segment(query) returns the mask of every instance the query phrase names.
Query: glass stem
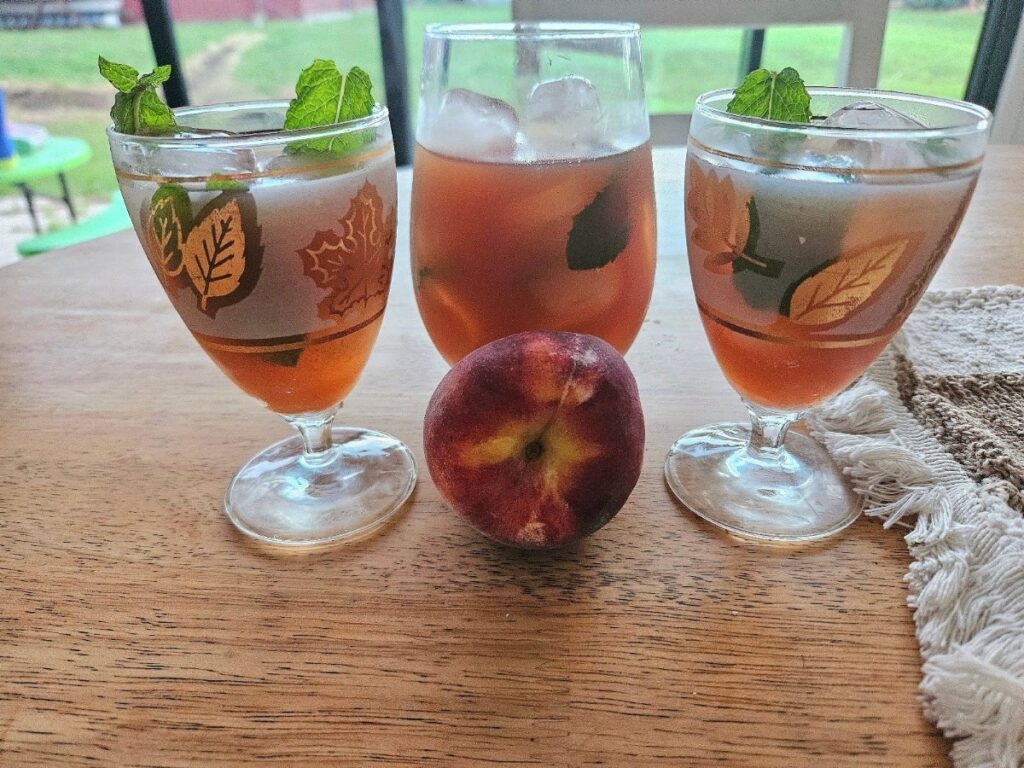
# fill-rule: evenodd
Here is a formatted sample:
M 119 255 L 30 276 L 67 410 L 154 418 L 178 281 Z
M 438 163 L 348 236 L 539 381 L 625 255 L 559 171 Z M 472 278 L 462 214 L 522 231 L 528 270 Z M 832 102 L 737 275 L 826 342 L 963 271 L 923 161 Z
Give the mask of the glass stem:
M 323 412 L 305 414 L 289 415 L 283 417 L 286 421 L 297 429 L 303 442 L 303 454 L 302 461 L 311 466 L 319 466 L 329 462 L 333 459 L 332 425 L 338 409 L 340 405 Z
M 788 429 L 801 415 L 801 411 L 780 411 L 772 410 L 744 401 L 751 419 L 751 431 L 747 449 L 748 454 L 754 459 L 770 463 L 777 463 L 785 452 L 784 441 Z

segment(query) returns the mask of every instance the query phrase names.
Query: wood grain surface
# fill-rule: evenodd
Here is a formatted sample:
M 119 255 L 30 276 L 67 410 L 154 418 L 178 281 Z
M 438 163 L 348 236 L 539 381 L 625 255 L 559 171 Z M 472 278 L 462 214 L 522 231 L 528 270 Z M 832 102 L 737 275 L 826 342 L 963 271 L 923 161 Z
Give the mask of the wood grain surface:
M 657 151 L 660 259 L 655 296 L 643 331 L 627 358 L 640 381 L 648 433 L 645 470 L 631 500 L 611 524 L 574 549 L 556 554 L 518 553 L 488 543 L 445 508 L 424 471 L 410 505 L 382 535 L 348 546 L 299 555 L 258 546 L 236 532 L 221 511 L 221 497 L 232 473 L 256 450 L 288 433 L 286 425 L 235 388 L 200 351 L 168 304 L 130 231 L 0 270 L 0 763 L 6 766 L 477 765 L 598 766 L 948 766 L 948 745 L 922 716 L 917 696 L 920 663 L 902 577 L 909 563 L 901 535 L 865 518 L 829 542 L 791 549 L 748 544 L 720 533 L 674 502 L 661 477 L 664 454 L 679 433 L 710 420 L 742 417 L 741 406 L 717 370 L 698 322 L 683 256 L 680 150 Z M 421 427 L 425 403 L 446 368 L 428 340 L 414 307 L 406 247 L 401 249 L 388 313 L 372 361 L 339 420 L 399 434 L 414 449 L 422 472 Z M 1020 281 L 1024 148 L 994 148 L 961 233 L 935 283 L 944 287 Z M 402 216 L 399 243 L 407 243 L 408 219 Z M 402 174 L 402 200 L 407 203 L 409 176 Z

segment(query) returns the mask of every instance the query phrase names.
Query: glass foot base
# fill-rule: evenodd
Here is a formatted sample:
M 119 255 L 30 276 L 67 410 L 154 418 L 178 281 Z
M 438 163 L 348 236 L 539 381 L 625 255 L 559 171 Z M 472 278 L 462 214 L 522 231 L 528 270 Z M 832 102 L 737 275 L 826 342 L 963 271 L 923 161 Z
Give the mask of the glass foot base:
M 412 491 L 416 480 L 416 468 L 412 454 L 402 442 L 387 434 L 367 429 L 336 427 L 331 432 L 334 445 L 322 456 L 310 461 L 303 457 L 303 441 L 297 436 L 280 441 L 254 456 L 231 481 L 225 497 L 225 509 L 228 517 L 240 531 L 263 542 L 287 546 L 315 546 L 364 536 L 378 528 L 399 510 Z
M 678 499 L 697 515 L 716 525 L 742 537 L 780 542 L 799 542 L 825 538 L 847 527 L 860 515 L 861 505 L 823 447 L 805 435 L 791 431 L 786 435 L 783 449 L 777 451 L 771 461 L 747 452 L 750 427 L 740 424 L 724 423 L 701 427 L 686 434 L 673 445 L 666 459 L 665 470 L 667 483 Z

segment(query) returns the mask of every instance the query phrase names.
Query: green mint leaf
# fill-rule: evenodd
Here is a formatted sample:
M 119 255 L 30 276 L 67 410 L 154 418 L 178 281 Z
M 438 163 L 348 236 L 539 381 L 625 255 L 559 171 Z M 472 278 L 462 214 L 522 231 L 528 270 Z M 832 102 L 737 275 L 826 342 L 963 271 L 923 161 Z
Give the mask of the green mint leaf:
M 566 253 L 569 270 L 585 270 L 603 267 L 615 260 L 628 244 L 630 231 L 628 214 L 629 205 L 625 175 L 620 174 L 613 177 L 605 187 L 595 196 L 594 200 L 574 217 L 567 243 Z
M 338 121 L 343 84 L 343 78 L 337 66 L 333 61 L 316 59 L 310 66 L 301 72 L 296 85 L 296 96 L 290 103 L 285 116 L 284 129 L 299 129 L 332 124 Z
M 296 86 L 296 97 L 292 100 L 286 113 L 284 124 L 286 130 L 328 126 L 370 115 L 374 105 L 370 77 L 358 67 L 352 67 L 344 77 L 333 61 L 317 59 L 300 74 Z M 358 148 L 364 141 L 364 137 L 359 135 L 342 136 L 293 142 L 288 145 L 287 152 L 307 151 L 345 153 Z
M 135 132 L 142 135 L 159 135 L 173 132 L 177 126 L 173 113 L 167 105 L 160 98 L 151 86 L 132 93 L 135 100 Z
M 119 92 L 127 94 L 135 88 L 139 73 L 136 69 L 128 65 L 116 63 L 99 56 L 98 65 L 101 75 L 111 83 Z
M 114 103 L 110 111 L 110 114 L 115 130 L 122 133 L 131 134 L 135 134 L 135 126 L 133 108 L 134 99 L 131 93 L 119 92 L 115 95 Z
M 143 76 L 138 79 L 138 85 L 143 86 L 154 86 L 162 84 L 169 79 L 171 72 L 171 65 L 163 65 L 156 68 L 151 72 Z
M 156 92 L 155 87 L 170 78 L 171 68 L 167 65 L 158 67 L 151 72 L 141 76 L 137 70 L 127 65 L 111 62 L 100 56 L 98 62 L 100 73 L 118 89 L 110 114 L 115 130 L 122 133 L 142 135 L 160 135 L 175 132 L 177 125 L 173 113 Z
M 800 123 L 809 123 L 811 118 L 810 97 L 797 71 L 790 66 L 778 72 L 761 69 L 751 72 L 735 91 L 732 99 L 726 108 L 729 113 L 771 120 Z
M 238 190 L 245 191 L 249 188 L 241 181 L 213 174 L 207 182 L 205 188 L 208 191 Z
M 369 75 L 358 67 L 352 67 L 346 77 L 343 95 L 341 102 L 340 114 L 341 122 L 365 117 L 371 114 L 374 104 L 372 93 L 372 85 Z

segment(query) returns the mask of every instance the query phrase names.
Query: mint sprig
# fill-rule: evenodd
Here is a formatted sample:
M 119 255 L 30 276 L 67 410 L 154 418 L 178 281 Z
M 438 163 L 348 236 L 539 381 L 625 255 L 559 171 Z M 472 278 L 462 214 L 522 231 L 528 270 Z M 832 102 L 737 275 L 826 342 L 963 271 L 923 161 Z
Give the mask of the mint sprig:
M 332 125 L 369 116 L 374 108 L 371 82 L 367 73 L 358 67 L 352 67 L 344 76 L 334 61 L 317 59 L 300 74 L 296 86 L 296 96 L 289 104 L 283 127 L 287 130 L 313 128 Z M 170 77 L 171 69 L 169 65 L 160 66 L 143 76 L 132 66 L 109 61 L 100 55 L 98 62 L 99 72 L 118 90 L 110 114 L 117 132 L 140 135 L 161 135 L 173 133 L 180 128 L 173 113 L 156 92 L 156 88 Z M 369 139 L 364 131 L 353 134 L 290 142 L 286 148 L 289 153 L 306 152 L 348 153 L 361 147 Z M 217 189 L 234 189 L 238 186 L 219 182 Z
M 286 113 L 284 124 L 286 130 L 320 127 L 369 116 L 373 108 L 372 85 L 368 74 L 358 67 L 353 67 L 343 76 L 336 63 L 329 60 L 317 59 L 300 74 L 296 86 L 296 96 L 291 102 Z M 364 141 L 364 137 L 356 134 L 291 142 L 287 148 L 287 152 L 319 152 L 346 153 L 358 148 Z
M 98 60 L 99 71 L 118 91 L 110 113 L 116 132 L 141 135 L 160 135 L 175 132 L 177 125 L 173 113 L 156 92 L 156 87 L 170 78 L 171 70 L 169 65 L 160 66 L 143 76 L 134 68 L 128 65 L 112 62 L 99 55 Z
M 810 97 L 798 72 L 794 68 L 788 67 L 778 72 L 761 69 L 755 70 L 749 74 L 735 91 L 733 97 L 726 107 L 727 112 L 750 117 L 797 123 L 807 123 L 811 122 Z
M 219 174 L 213 174 L 207 181 L 205 187 L 206 191 L 246 191 L 248 188 L 246 184 L 241 181 Z

